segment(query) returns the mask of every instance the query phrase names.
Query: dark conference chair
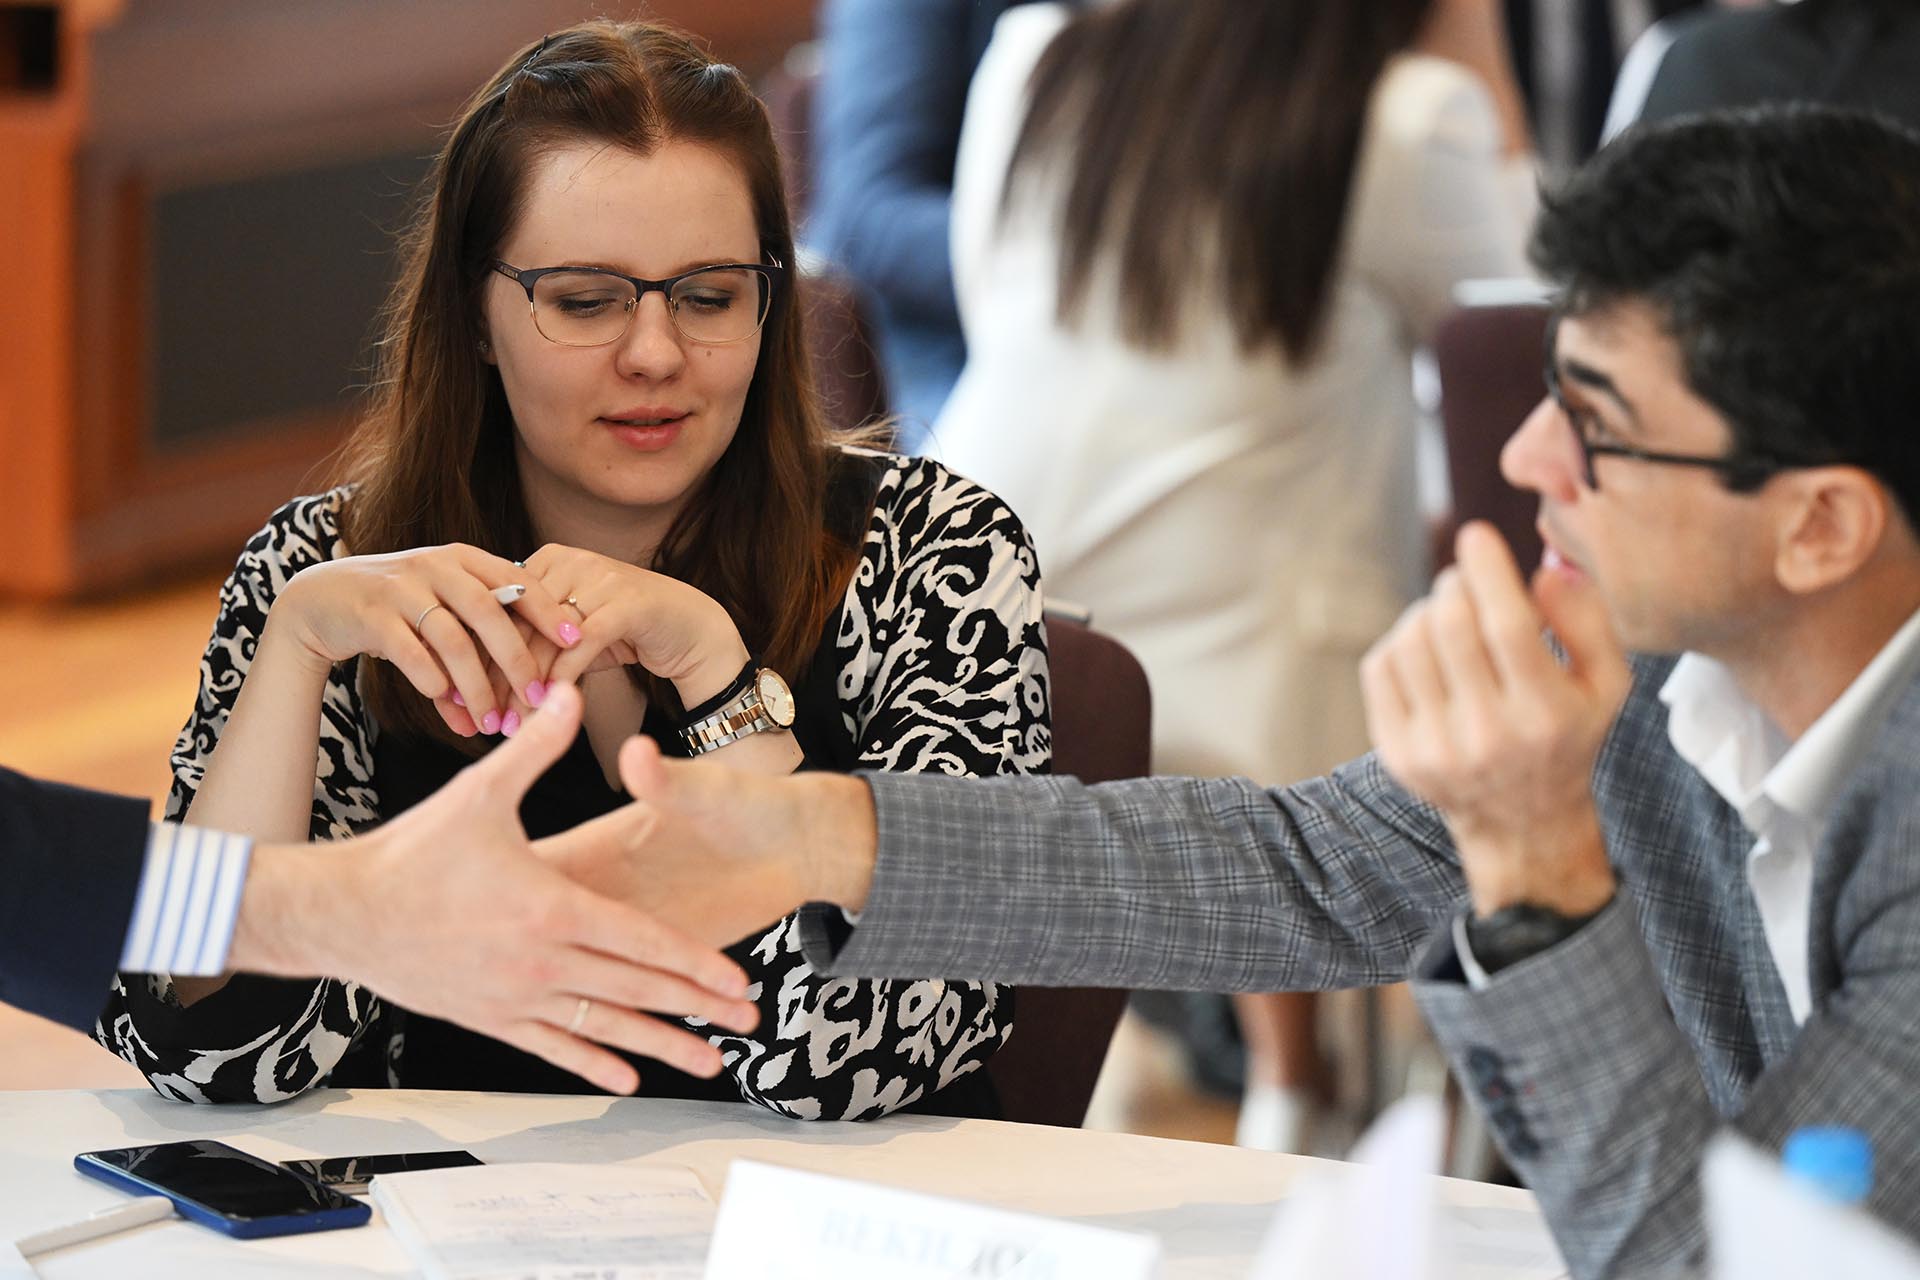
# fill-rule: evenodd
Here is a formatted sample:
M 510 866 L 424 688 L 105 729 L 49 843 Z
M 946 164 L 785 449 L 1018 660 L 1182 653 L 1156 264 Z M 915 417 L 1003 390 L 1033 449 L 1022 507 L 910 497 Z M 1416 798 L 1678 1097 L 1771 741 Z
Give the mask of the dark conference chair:
M 1519 304 L 1464 307 L 1442 321 L 1432 346 L 1441 390 L 1441 408 L 1453 501 L 1452 522 L 1436 540 L 1436 570 L 1451 561 L 1452 530 L 1468 519 L 1487 519 L 1507 540 L 1521 566 L 1530 569 L 1539 562 L 1542 544 L 1535 527 L 1538 499 L 1509 485 L 1499 474 L 1500 449 L 1545 394 L 1541 371 L 1548 311 L 1543 305 Z
M 1123 645 L 1080 622 L 1050 613 L 1047 618 L 1053 711 L 1054 773 L 1093 782 L 1146 775 L 1150 766 L 1150 694 L 1144 669 Z M 1081 1125 L 1127 995 L 1122 989 L 1018 987 L 1014 1033 L 1006 1046 L 989 1060 L 988 1069 L 1008 1121 L 1075 1127 Z

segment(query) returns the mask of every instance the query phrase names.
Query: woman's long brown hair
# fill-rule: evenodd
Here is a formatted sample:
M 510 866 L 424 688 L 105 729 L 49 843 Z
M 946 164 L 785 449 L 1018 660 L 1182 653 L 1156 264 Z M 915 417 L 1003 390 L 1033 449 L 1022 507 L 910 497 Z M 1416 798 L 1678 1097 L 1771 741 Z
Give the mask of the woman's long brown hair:
M 1312 354 L 1341 241 L 1353 174 L 1373 86 L 1390 57 L 1413 43 L 1432 0 L 1130 0 L 1077 18 L 1049 45 L 1033 73 L 1027 116 L 1018 137 L 1001 210 L 1006 216 L 1032 180 L 1066 169 L 1066 194 L 1053 214 L 1061 244 L 1059 291 L 1061 320 L 1074 320 L 1097 273 L 1117 267 L 1122 333 L 1143 348 L 1166 348 L 1178 332 L 1183 304 L 1199 287 L 1217 292 L 1245 349 L 1276 341 L 1296 361 Z
M 491 261 L 514 228 L 530 167 L 549 148 L 583 140 L 610 142 L 645 156 L 669 140 L 706 144 L 736 160 L 748 180 L 762 251 L 789 268 L 771 308 L 737 434 L 664 537 L 651 567 L 695 586 L 728 608 L 750 650 L 791 678 L 805 668 L 858 556 L 827 528 L 824 508 L 830 462 L 830 440 L 817 415 L 796 298 L 793 236 L 777 152 L 764 109 L 738 70 L 710 59 L 683 34 L 655 25 L 594 20 L 523 47 L 466 105 L 430 170 L 422 203 L 402 242 L 402 270 L 382 316 L 370 411 L 345 450 L 343 478 L 356 485 L 345 506 L 340 531 L 351 553 L 379 553 L 452 542 L 468 543 L 513 560 L 537 549 L 517 470 L 513 423 L 497 371 L 480 356 L 482 293 Z M 459 744 L 427 702 L 387 663 L 365 662 L 361 675 L 370 710 L 383 728 Z M 678 708 L 670 684 L 645 680 L 653 699 Z

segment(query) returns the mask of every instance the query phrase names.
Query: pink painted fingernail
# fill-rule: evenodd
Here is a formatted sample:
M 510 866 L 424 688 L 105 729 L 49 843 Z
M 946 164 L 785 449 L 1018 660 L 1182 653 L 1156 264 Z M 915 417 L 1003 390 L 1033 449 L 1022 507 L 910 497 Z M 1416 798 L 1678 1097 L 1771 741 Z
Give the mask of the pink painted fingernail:
M 509 710 L 501 721 L 500 728 L 502 734 L 507 737 L 512 737 L 521 726 L 521 719 L 516 711 Z
M 577 644 L 581 638 L 581 632 L 578 626 L 569 621 L 561 623 L 558 629 L 558 634 L 563 644 L 570 646 Z
M 490 735 L 499 732 L 502 722 L 500 713 L 496 710 L 491 710 L 481 719 L 480 726 L 483 732 Z
M 546 687 L 539 679 L 528 683 L 524 691 L 526 700 L 530 706 L 537 708 L 544 702 L 546 694 Z
M 456 689 L 451 695 L 451 700 L 454 705 L 463 709 L 466 705 L 463 695 Z

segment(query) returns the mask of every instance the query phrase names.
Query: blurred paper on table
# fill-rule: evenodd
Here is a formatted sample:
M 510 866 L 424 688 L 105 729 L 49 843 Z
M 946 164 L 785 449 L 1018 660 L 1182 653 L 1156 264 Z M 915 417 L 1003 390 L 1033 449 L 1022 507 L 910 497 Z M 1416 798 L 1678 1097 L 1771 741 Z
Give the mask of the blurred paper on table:
M 714 1205 L 692 1171 L 681 1167 L 559 1164 L 494 1164 L 482 1166 L 385 1175 L 374 1178 L 370 1193 L 392 1232 L 430 1280 L 699 1280 L 714 1222 Z
M 1301 1177 L 1280 1207 L 1251 1271 L 1253 1280 L 1296 1280 L 1307 1276 L 1335 1280 L 1434 1280 L 1431 1261 L 1438 1196 L 1435 1180 L 1443 1153 L 1444 1117 L 1438 1098 L 1414 1095 L 1390 1107 L 1354 1147 L 1346 1164 L 1326 1163 Z
M 1298 1179 L 1280 1206 L 1251 1271 L 1252 1280 L 1492 1280 L 1529 1280 L 1566 1275 L 1564 1264 L 1540 1216 L 1519 1208 L 1443 1204 L 1440 1192 L 1446 1118 L 1439 1097 L 1415 1094 L 1387 1109 L 1350 1152 L 1349 1163 L 1321 1162 Z
M 996 1280 L 1148 1280 L 1157 1273 L 1161 1245 L 1155 1236 L 1101 1228 L 752 1161 L 737 1160 L 730 1166 L 704 1280 L 760 1280 L 781 1276 L 830 1276 L 838 1280 L 951 1280 L 955 1277 L 992 1277 Z
M 1811 1276 L 1845 1277 L 1849 1280 L 1920 1280 L 1920 1250 L 1869 1215 L 1825 1200 L 1787 1175 L 1777 1158 L 1730 1134 L 1722 1134 L 1711 1142 L 1702 1166 L 1712 1274 L 1720 1280 L 1799 1280 Z

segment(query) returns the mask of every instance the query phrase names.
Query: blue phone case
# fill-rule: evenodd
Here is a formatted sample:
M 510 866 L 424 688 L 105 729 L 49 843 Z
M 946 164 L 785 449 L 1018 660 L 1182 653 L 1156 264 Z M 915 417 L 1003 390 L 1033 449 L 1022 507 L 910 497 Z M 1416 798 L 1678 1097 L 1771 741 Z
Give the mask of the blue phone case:
M 249 1239 L 354 1227 L 366 1224 L 372 1216 L 368 1205 L 351 1201 L 337 1208 L 319 1208 L 295 1213 L 258 1217 L 230 1216 L 177 1191 L 92 1158 L 95 1153 L 82 1153 L 74 1158 L 75 1169 L 85 1175 L 136 1195 L 161 1195 L 172 1201 L 181 1216 L 233 1237 Z M 275 1170 L 297 1178 L 289 1171 Z M 264 1161 L 271 1170 L 276 1167 Z

